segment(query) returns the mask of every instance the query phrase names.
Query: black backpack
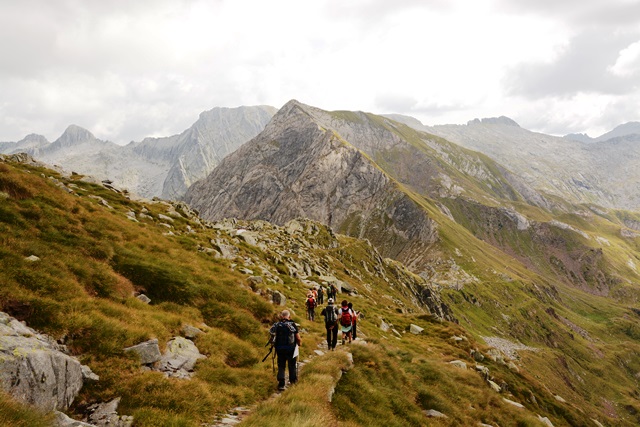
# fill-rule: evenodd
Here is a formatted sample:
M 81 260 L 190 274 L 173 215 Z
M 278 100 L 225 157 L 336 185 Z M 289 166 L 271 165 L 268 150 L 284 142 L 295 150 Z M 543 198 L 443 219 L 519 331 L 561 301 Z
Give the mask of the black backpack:
M 325 321 L 326 325 L 334 325 L 337 321 L 338 317 L 337 315 L 335 306 L 330 305 L 325 308 Z
M 282 321 L 273 325 L 272 329 L 273 339 L 274 345 L 276 349 L 282 349 L 293 348 L 295 344 L 295 335 L 296 331 L 294 325 L 293 327 L 292 322 L 282 322 Z

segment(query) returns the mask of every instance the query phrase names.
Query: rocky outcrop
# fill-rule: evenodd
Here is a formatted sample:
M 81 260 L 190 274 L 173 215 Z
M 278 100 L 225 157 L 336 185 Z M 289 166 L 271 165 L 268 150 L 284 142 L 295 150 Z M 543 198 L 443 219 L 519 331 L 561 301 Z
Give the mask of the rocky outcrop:
M 80 361 L 64 353 L 65 349 L 48 336 L 40 334 L 4 313 L 0 312 L 0 386 L 15 398 L 44 411 L 63 410 L 69 407 L 82 387 L 84 375 L 95 380 L 97 378 L 87 367 L 83 377 L 83 368 Z
M 168 377 L 187 379 L 192 377 L 195 365 L 198 360 L 207 357 L 200 353 L 195 344 L 189 339 L 182 337 L 173 337 L 167 344 L 164 354 L 161 355 L 157 339 L 153 339 L 124 349 L 125 353 L 131 353 L 136 354 L 144 368 L 162 372 Z M 187 333 L 191 335 L 197 330 L 200 334 L 204 332 L 196 328 L 191 327 L 187 329 Z

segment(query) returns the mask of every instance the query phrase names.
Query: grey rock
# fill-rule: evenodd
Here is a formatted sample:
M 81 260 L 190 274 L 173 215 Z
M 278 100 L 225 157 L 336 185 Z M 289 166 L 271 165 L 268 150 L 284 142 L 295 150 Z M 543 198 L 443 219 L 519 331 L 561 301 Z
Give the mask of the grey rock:
M 460 360 L 455 360 L 448 363 L 459 368 L 467 370 L 467 364 L 464 362 Z
M 382 320 L 381 319 L 380 328 L 383 332 L 388 332 L 391 328 L 391 326 Z
M 0 317 L 0 386 L 18 400 L 30 404 L 43 411 L 64 410 L 70 406 L 83 385 L 82 367 L 79 361 L 61 352 L 61 347 L 57 345 L 53 339 L 37 333 L 4 313 Z
M 503 401 L 504 401 L 509 404 L 518 408 L 524 408 L 524 405 L 521 404 L 517 402 L 504 398 L 503 397 Z
M 174 222 L 174 219 L 172 217 L 162 214 L 158 214 L 158 219 L 172 223 Z
M 37 262 L 41 260 L 40 258 L 34 255 L 30 255 L 30 256 L 23 258 L 27 261 L 33 262 Z
M 548 417 L 543 417 L 539 415 L 537 415 L 538 418 L 545 426 L 550 427 L 554 427 L 553 423 L 552 423 Z
M 430 418 L 448 418 L 448 416 L 438 411 L 431 409 L 424 411 L 425 415 Z
M 189 377 L 189 373 L 192 372 L 197 361 L 206 357 L 200 353 L 198 349 L 192 341 L 182 337 L 175 337 L 167 343 L 167 351 L 163 354 L 157 369 L 168 374 L 168 376 L 173 376 L 183 378 Z
M 501 391 L 501 387 L 496 383 L 493 381 L 489 380 L 487 381 L 489 385 L 495 392 L 500 393 Z
M 192 339 L 194 339 L 201 335 L 205 333 L 200 329 L 191 325 L 185 324 L 182 328 L 182 334 L 183 334 L 185 338 Z
M 149 304 L 151 301 L 151 299 L 144 294 L 139 294 L 136 298 L 146 304 Z
M 99 376 L 94 373 L 87 365 L 82 365 L 81 368 L 82 376 L 84 381 L 87 382 L 95 382 L 99 381 Z
M 414 324 L 410 324 L 410 328 L 409 330 L 411 334 L 417 335 L 421 334 L 424 330 L 424 329 Z
M 133 423 L 133 417 L 129 416 L 122 416 L 118 415 L 117 411 L 121 398 L 119 397 L 107 402 L 93 405 L 88 408 L 89 413 L 88 420 L 98 427 L 131 427 Z
M 97 427 L 96 425 L 87 423 L 81 421 L 75 420 L 71 418 L 62 412 L 56 411 L 55 414 L 56 417 L 54 426 L 57 427 Z
M 137 354 L 140 359 L 140 363 L 144 365 L 151 364 L 156 362 L 160 360 L 162 356 L 160 352 L 157 339 L 151 339 L 151 340 L 129 347 L 124 349 L 125 353 L 133 353 Z
M 272 300 L 275 305 L 284 306 L 286 305 L 286 298 L 283 294 L 278 291 L 274 291 L 272 294 Z

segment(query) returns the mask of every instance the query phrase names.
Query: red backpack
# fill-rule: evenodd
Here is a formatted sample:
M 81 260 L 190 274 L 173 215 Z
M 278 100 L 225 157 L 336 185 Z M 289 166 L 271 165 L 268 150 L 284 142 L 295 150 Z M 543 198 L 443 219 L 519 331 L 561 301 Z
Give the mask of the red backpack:
M 316 307 L 316 303 L 314 298 L 313 297 L 309 297 L 306 303 L 308 309 L 313 309 Z
M 342 308 L 341 311 L 341 316 L 340 321 L 341 325 L 345 326 L 349 326 L 352 325 L 353 317 L 350 309 L 346 308 L 346 309 Z

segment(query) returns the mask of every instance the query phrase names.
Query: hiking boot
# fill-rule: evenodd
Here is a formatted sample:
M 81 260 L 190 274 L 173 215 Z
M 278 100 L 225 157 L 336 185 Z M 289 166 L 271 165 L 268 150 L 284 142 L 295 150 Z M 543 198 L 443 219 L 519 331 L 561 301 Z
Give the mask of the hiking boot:
M 279 382 L 278 385 L 278 390 L 281 391 L 285 390 L 285 385 L 284 380 L 283 382 Z
M 342 346 L 343 345 L 345 345 L 345 341 L 343 338 L 341 341 Z

